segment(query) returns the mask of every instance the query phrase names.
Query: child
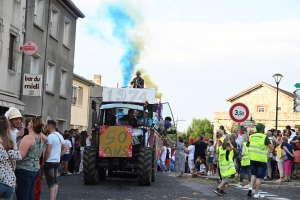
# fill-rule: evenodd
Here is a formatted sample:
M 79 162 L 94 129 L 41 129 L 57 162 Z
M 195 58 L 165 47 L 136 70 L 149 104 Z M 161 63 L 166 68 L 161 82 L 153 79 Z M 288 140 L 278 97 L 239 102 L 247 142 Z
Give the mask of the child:
M 195 166 L 194 175 L 206 175 L 206 168 L 204 162 L 205 164 L 205 160 L 203 158 L 202 160 L 200 156 L 198 156 L 196 161 Z
M 209 145 L 208 150 L 208 174 L 206 175 L 213 175 L 214 167 L 213 163 L 214 159 L 214 153 L 215 149 L 214 151 L 213 141 L 210 140 L 208 143 L 208 147 Z
M 228 177 L 236 173 L 236 172 L 233 161 L 234 154 L 233 151 L 234 148 L 231 143 L 229 139 L 226 140 L 228 141 L 224 141 L 224 142 L 219 150 L 219 166 L 222 179 L 222 181 L 214 192 L 215 193 L 220 196 L 226 194 L 224 191 L 225 186 L 228 182 Z

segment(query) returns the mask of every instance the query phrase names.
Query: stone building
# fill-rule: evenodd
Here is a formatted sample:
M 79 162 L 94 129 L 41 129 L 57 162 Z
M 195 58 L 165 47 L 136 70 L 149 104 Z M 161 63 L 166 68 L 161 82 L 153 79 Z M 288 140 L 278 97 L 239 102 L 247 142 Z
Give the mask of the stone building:
M 23 8 L 25 7 L 25 1 L 15 0 L 0 0 L 0 116 L 5 114 L 9 107 L 15 107 L 23 111 L 24 109 L 24 103 L 19 100 L 20 88 L 21 73 L 22 57 L 22 53 L 20 49 L 24 41 L 23 36 L 24 25 L 24 21 L 25 13 Z
M 250 115 L 249 120 L 251 116 L 255 123 L 261 123 L 265 124 L 267 129 L 275 128 L 276 110 L 276 87 L 266 83 L 262 82 L 256 84 L 251 87 L 244 90 L 226 99 L 231 104 L 240 103 L 244 103 L 249 109 Z M 285 129 L 285 126 L 289 125 L 293 128 L 299 127 L 300 123 L 300 113 L 294 111 L 294 100 L 296 96 L 292 93 L 285 90 L 279 88 L 278 99 L 278 129 L 281 130 Z M 229 115 L 229 111 L 225 112 L 214 112 L 214 125 L 216 130 L 220 125 L 224 125 L 225 129 L 230 133 L 238 125 L 232 121 Z
M 37 45 L 38 50 L 34 56 L 25 56 L 23 68 L 23 73 L 34 74 L 43 74 L 43 79 L 41 96 L 22 96 L 21 100 L 26 104 L 24 112 L 24 116 L 42 116 L 43 120 L 53 119 L 57 121 L 58 127 L 62 130 L 69 129 L 71 115 L 72 87 L 74 64 L 75 49 L 76 27 L 77 19 L 85 17 L 83 13 L 77 8 L 71 0 L 27 0 L 28 5 L 26 10 L 27 14 L 26 41 L 32 41 Z

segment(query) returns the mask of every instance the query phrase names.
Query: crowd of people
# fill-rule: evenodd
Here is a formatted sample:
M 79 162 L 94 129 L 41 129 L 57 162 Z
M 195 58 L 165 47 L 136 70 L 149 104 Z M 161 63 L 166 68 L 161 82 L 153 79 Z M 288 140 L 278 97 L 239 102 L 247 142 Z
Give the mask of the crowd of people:
M 237 186 L 245 189 L 249 189 L 247 195 L 257 198 L 261 198 L 265 197 L 259 193 L 261 181 L 270 181 L 274 179 L 276 174 L 279 174 L 279 179 L 275 180 L 278 182 L 291 182 L 291 175 L 300 177 L 300 128 L 296 131 L 288 126 L 282 131 L 273 129 L 266 131 L 264 125 L 260 123 L 252 129 L 243 128 L 239 131 L 230 134 L 226 132 L 223 126 L 217 131 L 215 140 L 207 138 L 199 137 L 195 142 L 193 138 L 190 138 L 190 145 L 185 148 L 182 136 L 178 138 L 175 153 L 175 169 L 177 178 L 182 176 L 185 171 L 186 164 L 188 165 L 189 171 L 195 177 L 201 175 L 218 175 L 220 184 L 214 191 L 217 195 L 225 195 L 225 186 L 228 182 L 228 178 L 239 176 L 239 182 Z M 248 178 L 247 182 L 243 184 L 245 172 Z
M 57 176 L 64 175 L 81 174 L 83 169 L 83 151 L 85 146 L 91 145 L 91 137 L 84 130 L 80 135 L 77 129 L 66 130 L 62 133 L 57 127 L 56 121 L 52 120 L 48 120 L 46 125 L 40 117 L 27 117 L 24 128 L 22 123 L 23 117 L 18 109 L 14 108 L 10 108 L 5 114 L 5 116 L 0 116 L 0 199 L 6 199 L 11 200 L 16 195 L 17 200 L 39 200 L 41 196 L 42 177 L 45 177 L 49 190 L 49 200 L 56 200 L 58 188 Z

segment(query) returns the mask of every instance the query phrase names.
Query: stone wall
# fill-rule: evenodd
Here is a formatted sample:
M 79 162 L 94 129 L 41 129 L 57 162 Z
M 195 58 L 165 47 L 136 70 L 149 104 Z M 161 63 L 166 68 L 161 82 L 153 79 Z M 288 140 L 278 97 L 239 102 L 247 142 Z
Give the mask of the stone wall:
M 275 128 L 276 110 L 276 91 L 270 89 L 269 87 L 261 87 L 250 92 L 234 100 L 231 104 L 239 103 L 243 103 L 247 105 L 249 109 L 250 113 L 249 120 L 251 115 L 255 123 L 261 123 L 265 124 L 267 129 Z M 283 94 L 279 92 L 278 105 L 280 109 L 278 112 L 278 129 L 281 130 L 285 129 L 285 125 L 289 125 L 293 128 L 299 127 L 300 123 L 300 113 L 293 111 L 294 106 L 294 102 L 292 98 L 290 98 Z M 229 133 L 234 125 L 237 126 L 237 124 L 232 121 L 229 115 L 229 111 L 225 112 L 214 112 L 214 126 L 216 131 L 222 124 Z M 258 112 L 258 107 L 266 107 L 265 112 Z

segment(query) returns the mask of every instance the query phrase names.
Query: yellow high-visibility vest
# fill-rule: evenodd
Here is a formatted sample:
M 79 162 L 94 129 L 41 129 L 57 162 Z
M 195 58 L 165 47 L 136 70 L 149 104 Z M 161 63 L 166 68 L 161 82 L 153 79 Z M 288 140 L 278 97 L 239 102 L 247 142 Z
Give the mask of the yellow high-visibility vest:
M 234 154 L 232 149 L 229 154 L 228 161 L 226 159 L 226 150 L 222 150 L 219 155 L 219 166 L 221 175 L 223 178 L 228 177 L 236 173 L 236 170 L 234 165 L 233 158 Z
M 241 161 L 241 166 L 250 166 L 250 160 L 248 154 L 249 148 L 246 146 L 247 142 L 245 142 L 243 143 L 243 147 L 245 150 L 245 154 L 242 156 Z
M 251 161 L 255 161 L 267 163 L 268 157 L 267 152 L 268 154 L 268 146 L 266 145 L 265 144 L 266 135 L 261 133 L 256 133 L 252 135 L 251 135 L 249 139 L 250 144 L 248 150 L 249 158 Z

